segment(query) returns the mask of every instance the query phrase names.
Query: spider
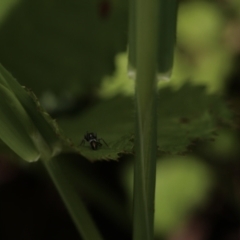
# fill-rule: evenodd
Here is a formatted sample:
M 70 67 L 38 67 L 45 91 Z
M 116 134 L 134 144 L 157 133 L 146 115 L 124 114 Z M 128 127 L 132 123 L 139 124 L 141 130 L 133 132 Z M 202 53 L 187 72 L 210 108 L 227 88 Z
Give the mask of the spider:
M 100 139 L 97 138 L 97 134 L 96 134 L 92 132 L 89 133 L 88 131 L 84 136 L 84 138 L 81 143 L 80 145 L 86 144 L 85 143 L 85 141 L 89 142 L 90 145 L 93 150 L 97 150 L 98 148 L 102 146 L 101 140 L 106 146 L 108 146 L 106 142 L 105 143 L 104 139 L 100 138 Z

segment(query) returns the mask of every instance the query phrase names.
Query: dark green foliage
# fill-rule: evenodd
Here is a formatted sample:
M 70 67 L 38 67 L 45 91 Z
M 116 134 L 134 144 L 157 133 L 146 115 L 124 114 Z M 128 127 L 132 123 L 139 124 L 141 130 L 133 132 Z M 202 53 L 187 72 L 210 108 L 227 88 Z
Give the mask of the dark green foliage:
M 114 68 L 113 61 L 116 53 L 126 49 L 127 41 L 127 34 L 126 34 L 128 15 L 127 10 L 127 1 L 108 1 L 108 6 L 104 5 L 104 1 L 80 1 L 70 0 L 66 1 L 50 0 L 25 1 L 20 2 L 13 10 L 6 20 L 2 23 L 0 31 L 0 61 L 18 80 L 22 84 L 32 89 L 38 96 L 46 90 L 55 92 L 57 94 L 66 94 L 69 90 L 72 95 L 78 95 L 96 88 L 104 75 L 113 72 Z
M 228 156 L 239 157 L 237 136 L 230 141 L 218 128 L 224 127 L 228 131 L 232 121 L 231 113 L 222 97 L 207 92 L 221 89 L 234 54 L 225 35 L 220 32 L 220 21 L 226 20 L 218 9 L 215 15 L 199 2 L 196 6 L 197 12 L 190 8 L 181 8 L 179 17 L 180 21 L 177 37 L 176 54 L 173 58 L 173 45 L 175 41 L 175 8 L 172 8 L 174 1 L 167 7 L 160 8 L 161 20 L 157 23 L 161 29 L 158 42 L 152 23 L 146 24 L 151 17 L 156 17 L 153 10 L 145 11 L 150 4 L 158 1 L 140 1 L 143 15 L 133 7 L 133 18 L 130 17 L 130 45 L 137 40 L 138 48 L 130 48 L 130 68 L 137 69 L 136 100 L 134 105 L 134 97 L 119 96 L 115 92 L 128 94 L 128 86 L 136 82 L 127 80 L 129 84 L 124 85 L 123 75 L 127 75 L 125 66 L 114 74 L 114 60 L 118 52 L 125 52 L 127 45 L 127 0 L 95 0 L 91 1 L 57 0 L 15 0 L 18 3 L 7 18 L 2 17 L 0 8 L 0 62 L 16 77 L 20 84 L 17 92 L 12 87 L 5 89 L 5 81 L 0 84 L 3 97 L 0 120 L 7 124 L 2 124 L 1 132 L 7 136 L 10 141 L 0 142 L 1 157 L 13 155 L 6 147 L 14 143 L 13 151 L 26 160 L 41 159 L 55 184 L 83 239 L 102 239 L 91 218 L 95 212 L 91 202 L 101 210 L 100 223 L 104 222 L 104 216 L 111 217 L 110 222 L 115 222 L 117 231 L 112 230 L 110 225 L 106 224 L 106 229 L 119 237 L 121 229 L 119 221 L 130 227 L 127 215 L 128 209 L 127 202 L 115 201 L 112 192 L 116 190 L 116 183 L 109 189 L 109 184 L 128 179 L 126 172 L 121 175 L 121 165 L 126 164 L 125 159 L 132 160 L 135 156 L 134 197 L 134 231 L 133 238 L 146 240 L 144 228 L 149 230 L 148 238 L 153 240 L 153 211 L 159 224 L 159 233 L 171 231 L 179 220 L 187 222 L 189 211 L 201 208 L 209 189 L 212 193 L 213 175 L 221 179 L 218 187 L 222 193 L 238 187 L 238 167 L 226 165 L 234 161 Z M 172 72 L 172 81 L 159 91 L 157 105 L 155 87 L 155 65 L 150 56 L 156 54 L 159 61 L 157 78 L 166 77 Z M 87 131 L 97 133 L 97 139 L 107 142 L 94 151 L 88 142 L 81 144 Z M 20 139 L 26 133 L 34 139 L 41 155 L 34 157 L 27 152 L 30 146 Z M 208 89 L 188 83 L 183 86 L 184 79 L 190 79 L 194 82 L 204 81 L 208 85 Z M 159 158 L 157 170 L 156 199 L 153 194 L 155 187 L 155 162 L 157 148 Z M 121 163 L 112 162 L 98 162 L 92 165 L 88 161 L 115 160 L 122 159 Z M 137 37 L 134 35 L 135 13 L 138 13 Z M 176 157 L 192 150 L 193 157 L 187 158 Z M 25 111 L 12 112 L 7 110 L 18 105 Z M 0 175 L 4 181 L 5 169 L 0 160 Z M 15 218 L 16 213 L 14 209 L 7 218 Z M 93 212 L 88 213 L 81 198 Z M 88 171 L 86 163 L 98 171 Z M 18 189 L 16 199 L 25 194 Z M 209 143 L 219 134 L 220 141 Z M 221 206 L 221 199 L 218 198 L 214 205 Z M 54 121 L 47 112 L 59 117 Z M 142 23 L 146 23 L 145 30 L 140 33 Z M 118 200 L 125 195 L 121 191 L 116 199 Z M 193 215 L 194 227 L 199 220 Z M 1 80 L 12 80 L 8 74 Z M 39 202 L 34 199 L 34 204 L 39 210 Z M 210 206 L 210 215 L 217 209 Z M 199 24 L 203 22 L 204 28 L 196 28 Z M 106 101 L 101 98 L 116 96 Z M 47 110 L 42 109 L 37 97 Z M 126 184 L 131 185 L 132 175 Z M 12 209 L 11 202 L 4 204 Z M 189 5 L 188 1 L 183 1 L 182 5 Z M 107 168 L 114 164 L 117 169 Z M 206 219 L 204 226 L 212 220 Z M 151 71 L 144 71 L 145 65 Z M 154 104 L 148 104 L 154 97 Z M 52 232 L 60 230 L 51 227 Z M 152 80 L 152 88 L 147 80 Z M 177 90 L 172 86 L 182 86 Z M 25 214 L 23 223 L 29 216 Z M 97 173 L 101 173 L 102 182 Z M 203 11 L 200 18 L 198 11 Z M 157 52 L 156 43 L 160 44 Z M 235 201 L 237 196 L 230 196 Z M 127 171 L 133 172 L 129 166 Z M 161 3 L 169 4 L 167 0 Z M 136 124 L 140 131 L 136 131 Z M 61 155 L 53 158 L 57 153 Z M 39 196 L 40 203 L 43 196 Z
M 116 52 L 124 50 L 126 46 L 127 13 L 127 1 L 112 1 L 104 2 L 94 1 L 86 3 L 85 1 L 37 1 L 23 1 L 14 8 L 12 12 L 2 24 L 0 31 L 0 48 L 1 61 L 8 70 L 17 78 L 19 82 L 31 88 L 38 95 L 47 89 L 59 94 L 69 94 L 73 96 L 84 94 L 93 94 L 103 76 L 113 71 L 113 60 Z M 66 151 L 76 151 L 90 160 L 107 159 L 117 159 L 122 154 L 134 153 L 134 107 L 133 98 L 119 97 L 113 99 L 99 102 L 93 107 L 75 117 L 60 119 L 58 121 L 66 136 L 72 139 L 75 146 L 59 132 L 59 136 L 66 147 Z M 173 154 L 186 152 L 195 139 L 211 139 L 218 123 L 224 120 L 226 106 L 219 97 L 206 94 L 204 88 L 191 86 L 187 84 L 176 92 L 169 87 L 160 89 L 158 105 L 158 140 L 159 150 Z M 92 131 L 98 133 L 98 138 L 102 138 L 108 143 L 109 147 L 104 146 L 96 151 L 92 150 L 87 142 L 84 146 L 77 147 L 81 142 L 86 131 Z

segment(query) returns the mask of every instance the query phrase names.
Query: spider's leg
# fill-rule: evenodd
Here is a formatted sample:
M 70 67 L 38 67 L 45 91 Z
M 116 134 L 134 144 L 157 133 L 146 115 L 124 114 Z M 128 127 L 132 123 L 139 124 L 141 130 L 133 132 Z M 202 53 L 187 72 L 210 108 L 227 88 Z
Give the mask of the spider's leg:
M 103 138 L 102 138 L 98 139 L 99 143 L 100 143 L 101 140 L 108 148 L 109 146 L 108 145 Z
M 83 139 L 80 144 L 79 146 L 85 145 L 85 140 Z

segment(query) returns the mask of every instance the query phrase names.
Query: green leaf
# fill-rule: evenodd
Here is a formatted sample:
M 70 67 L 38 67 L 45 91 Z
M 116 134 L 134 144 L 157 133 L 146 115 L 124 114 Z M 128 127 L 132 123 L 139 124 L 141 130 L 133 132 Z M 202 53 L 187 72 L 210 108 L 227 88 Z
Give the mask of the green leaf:
M 187 83 L 178 90 L 174 90 L 170 87 L 163 88 L 159 90 L 158 103 L 158 140 L 159 150 L 172 154 L 178 154 L 186 152 L 196 139 L 209 140 L 213 139 L 218 128 L 220 123 L 229 123 L 231 118 L 231 113 L 226 104 L 220 96 L 207 94 L 205 87 L 195 86 Z M 109 146 L 109 149 L 105 146 L 95 151 L 90 148 L 89 144 L 79 147 L 78 150 L 85 158 L 92 160 L 109 159 L 116 160 L 121 154 L 125 154 L 133 153 L 134 139 L 133 133 L 134 125 L 134 120 L 133 99 L 129 97 L 119 97 L 100 102 L 94 107 L 86 112 L 73 118 L 62 118 L 58 120 L 66 135 L 72 139 L 76 146 L 80 145 L 84 135 L 88 131 L 92 131 L 97 133 L 99 138 L 103 138 Z
M 85 94 L 90 90 L 97 87 L 103 76 L 111 73 L 114 69 L 113 61 L 116 53 L 126 49 L 127 39 L 126 33 L 128 16 L 127 7 L 128 1 L 124 0 L 120 1 L 80 1 L 70 0 L 62 2 L 57 0 L 52 0 L 49 4 L 49 0 L 36 0 L 34 1 L 20 1 L 8 17 L 2 24 L 0 30 L 0 49 L 1 61 L 14 75 L 24 85 L 32 89 L 38 96 L 46 90 L 62 95 L 70 93 L 72 96 L 81 94 Z M 107 2 L 108 6 L 104 6 Z
M 68 137 L 70 137 L 77 148 L 75 149 L 82 155 L 88 159 L 93 160 L 109 159 L 115 160 L 119 158 L 119 154 L 126 154 L 132 153 L 133 145 L 133 130 L 134 126 L 133 115 L 133 103 L 131 98 L 116 97 L 116 98 L 109 100 L 100 102 L 100 103 L 83 115 L 75 116 L 73 119 L 65 118 L 58 119 L 58 123 Z M 105 146 L 105 144 L 97 150 L 92 150 L 88 142 L 84 146 L 80 146 L 85 134 L 87 131 L 97 133 L 98 138 L 103 138 L 107 143 L 109 147 Z
M 2 131 L 0 137 L 13 150 L 24 159 L 30 161 L 36 160 L 40 157 L 48 159 L 59 153 L 61 146 L 60 140 L 57 136 L 57 127 L 47 114 L 42 109 L 34 96 L 31 92 L 27 93 L 24 89 L 12 76 L 0 63 L 0 89 L 2 98 L 1 105 L 1 111 Z M 38 153 L 38 157 L 26 156 L 27 151 L 32 151 L 33 146 Z M 17 137 L 16 138 L 10 133 L 15 133 Z M 8 129 L 12 129 L 11 131 L 7 131 Z M 24 147 L 21 145 L 24 144 Z
M 177 91 L 168 87 L 164 88 L 159 91 L 159 103 L 158 112 L 159 116 L 158 125 L 158 136 L 159 150 L 169 153 L 174 154 L 186 152 L 188 147 L 192 144 L 193 140 L 200 139 L 205 140 L 209 140 L 216 136 L 213 134 L 217 131 L 219 118 L 227 122 L 231 116 L 230 112 L 221 97 L 217 95 L 210 95 L 206 94 L 206 87 L 194 87 L 189 84 L 185 84 Z
M 6 144 L 22 158 L 29 162 L 38 160 L 40 156 L 40 153 L 34 144 L 31 137 L 37 132 L 34 126 L 26 112 L 18 100 L 11 91 L 10 92 L 7 88 L 0 84 L 0 94 L 1 98 L 0 105 L 0 139 Z M 0 79 L 2 77 L 0 73 Z
M 37 99 L 33 93 L 29 90 L 23 88 L 4 67 L 0 63 L 0 70 L 1 76 L 0 80 L 2 84 L 8 88 L 14 94 L 21 104 L 29 116 L 29 117 L 35 125 L 37 129 L 34 134 L 31 135 L 33 141 L 43 155 L 48 156 L 53 156 L 57 154 L 60 150 L 60 144 L 56 135 L 57 128 L 49 116 L 41 107 Z M 40 134 L 35 133 L 38 131 Z

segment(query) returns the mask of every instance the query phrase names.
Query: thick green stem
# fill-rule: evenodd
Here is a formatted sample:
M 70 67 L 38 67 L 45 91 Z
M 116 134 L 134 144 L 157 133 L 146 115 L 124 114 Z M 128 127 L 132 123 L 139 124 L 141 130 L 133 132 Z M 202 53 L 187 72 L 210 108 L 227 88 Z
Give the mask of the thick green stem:
M 157 59 L 157 18 L 158 0 L 138 0 L 136 4 L 136 57 L 137 72 L 136 89 L 136 111 L 137 117 L 136 140 L 136 156 L 134 174 L 134 225 L 133 234 L 134 240 L 153 240 L 154 224 L 154 206 L 155 184 L 156 171 L 157 127 L 156 103 L 157 95 L 156 77 Z

